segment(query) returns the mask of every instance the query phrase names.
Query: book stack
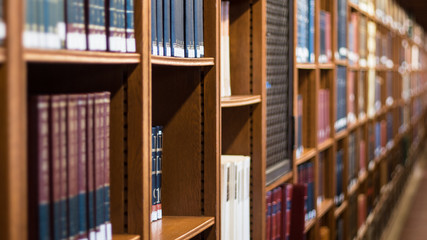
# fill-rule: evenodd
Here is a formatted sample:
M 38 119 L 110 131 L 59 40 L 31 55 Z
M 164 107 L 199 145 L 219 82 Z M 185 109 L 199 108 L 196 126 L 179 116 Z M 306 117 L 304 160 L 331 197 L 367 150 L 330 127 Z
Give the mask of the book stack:
M 250 239 L 250 161 L 250 157 L 246 156 L 232 155 L 222 155 L 221 158 L 221 239 Z
M 343 130 L 347 127 L 347 94 L 347 80 L 346 82 L 347 76 L 347 70 L 345 66 L 337 66 L 336 87 L 336 97 L 337 95 L 336 104 L 336 121 L 334 126 L 336 132 Z
M 266 240 L 288 239 L 290 235 L 291 211 L 292 194 L 292 190 L 293 186 L 290 184 L 286 184 L 267 192 L 266 197 L 266 213 L 267 211 L 266 220 Z
M 70 0 L 46 1 L 28 0 L 26 6 L 26 16 L 23 40 L 24 46 L 28 48 L 55 49 L 85 50 L 98 51 L 127 52 L 136 52 L 134 28 L 134 0 Z
M 320 10 L 320 52 L 318 62 L 321 63 L 326 63 L 331 61 L 332 57 L 331 36 L 331 15 L 328 11 Z
M 297 98 L 298 99 L 297 106 L 297 141 L 296 156 L 297 158 L 301 156 L 303 152 L 303 138 L 302 140 L 303 133 L 302 135 L 303 129 L 303 123 L 302 119 L 303 111 L 303 100 L 302 95 L 298 95 Z
M 152 175 L 152 203 L 151 220 L 152 222 L 158 220 L 162 219 L 161 191 L 162 183 L 162 161 L 163 149 L 162 151 L 163 143 L 163 126 L 153 126 L 152 129 Z
M 308 221 L 316 217 L 315 197 L 314 190 L 315 190 L 314 185 L 314 167 L 312 162 L 308 162 L 303 164 L 302 164 L 297 167 L 298 175 L 298 184 L 305 185 L 306 187 L 306 193 L 304 197 L 305 202 L 304 206 L 305 210 L 305 221 Z
M 344 153 L 343 149 L 341 149 L 337 151 L 336 156 L 335 168 L 336 182 L 336 188 L 334 200 L 335 205 L 339 206 L 344 200 L 343 178 L 344 162 Z
M 112 232 L 110 218 L 110 159 L 109 155 L 110 127 L 110 93 L 105 91 L 100 93 L 61 95 L 42 95 L 32 96 L 29 105 L 29 176 L 28 180 L 29 188 L 29 235 L 41 239 L 112 239 Z
M 357 154 L 356 145 L 356 135 L 353 131 L 349 136 L 349 141 L 348 154 L 349 152 L 348 159 L 348 188 L 350 189 L 353 185 L 357 183 L 358 175 L 358 162 L 356 159 L 356 152 Z
M 324 141 L 329 138 L 330 138 L 330 103 L 330 93 L 329 89 L 319 89 L 318 98 L 319 98 L 318 105 L 319 109 L 318 114 L 318 139 L 319 143 L 320 143 Z
M 347 59 L 347 28 L 347 0 L 338 0 L 337 3 L 337 14 L 338 12 L 337 20 L 338 24 L 337 43 L 337 51 L 335 54 L 335 58 L 338 59 L 343 59 L 343 60 Z
M 315 58 L 314 43 L 314 31 L 315 23 L 314 19 L 315 9 L 315 0 L 297 0 L 297 35 L 296 58 L 297 63 L 308 63 L 306 62 L 314 63 Z
M 165 56 L 196 58 L 204 57 L 203 21 L 203 0 L 151 0 L 151 25 L 152 35 L 151 51 L 152 55 Z
M 221 1 L 221 23 L 220 28 L 221 32 L 220 37 L 221 46 L 220 44 L 221 56 L 220 68 L 221 70 L 220 78 L 221 84 L 221 97 L 231 96 L 230 70 L 230 52 L 229 29 L 229 9 L 230 1 Z

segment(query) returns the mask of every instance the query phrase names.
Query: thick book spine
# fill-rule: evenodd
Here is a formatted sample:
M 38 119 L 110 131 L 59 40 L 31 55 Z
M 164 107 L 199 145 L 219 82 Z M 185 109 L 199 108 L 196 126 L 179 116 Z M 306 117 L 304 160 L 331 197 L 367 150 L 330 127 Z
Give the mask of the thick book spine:
M 36 0 L 28 0 L 26 1 L 25 16 L 25 20 L 23 36 L 23 45 L 27 48 L 35 48 L 39 45 L 37 29 L 37 4 Z
M 163 42 L 164 52 L 164 56 L 171 56 L 171 0 L 163 0 Z
M 80 50 L 86 50 L 87 46 L 86 43 L 85 20 L 85 8 L 83 0 L 67 0 L 66 15 L 67 30 L 66 35 L 66 45 L 67 49 Z
M 163 24 L 164 26 L 163 19 L 163 0 L 156 0 L 156 6 L 157 14 L 156 12 L 157 21 L 157 36 L 158 54 L 159 56 L 163 56 L 164 55 L 164 51 L 163 40 L 164 42 L 163 33 Z
M 157 194 L 157 208 L 156 206 L 157 212 L 157 219 L 161 219 L 162 217 L 161 193 L 162 177 L 162 155 L 163 149 L 162 151 L 163 143 L 163 127 L 159 125 L 156 129 L 157 135 L 157 148 L 156 152 L 157 162 L 156 176 Z
M 57 6 L 57 0 L 49 0 L 45 1 L 45 7 L 47 10 L 47 16 L 45 20 L 45 24 L 47 35 L 46 40 L 47 38 L 47 47 L 51 49 L 59 49 L 60 47 L 60 42 L 56 27 L 57 27 L 57 19 L 58 21 L 56 10 Z
M 195 0 L 184 0 L 185 2 L 185 22 L 184 20 L 185 28 L 185 57 L 192 58 L 196 57 L 195 56 L 195 52 L 194 35 L 194 6 L 193 1 Z
M 94 166 L 95 170 L 94 174 L 95 182 L 95 215 L 96 235 L 96 239 L 104 239 L 106 231 L 105 229 L 104 192 L 104 143 L 105 145 L 104 136 L 104 117 L 103 119 L 104 111 L 104 98 L 103 93 L 95 93 L 94 114 L 95 121 L 94 130 L 94 146 L 95 156 L 94 158 L 95 162 Z
M 338 0 L 338 49 L 337 58 L 340 59 L 346 59 L 347 55 L 347 28 L 346 30 L 347 24 L 347 0 Z
M 49 130 L 50 135 L 49 140 L 49 155 L 50 161 L 49 165 L 51 180 L 50 191 L 50 199 L 52 203 L 51 214 L 51 235 L 53 239 L 60 239 L 62 236 L 62 215 L 61 188 L 66 186 L 61 185 L 61 154 L 60 131 L 60 121 L 61 123 L 60 114 L 60 105 L 61 96 L 57 96 L 53 95 L 50 100 L 50 104 L 49 115 L 50 115 Z
M 292 192 L 291 197 L 292 205 L 290 213 L 291 217 L 290 224 L 290 239 L 304 239 L 304 229 L 305 225 L 304 216 L 304 197 L 306 190 L 306 186 L 303 184 L 295 184 L 292 188 Z
M 29 139 L 30 143 L 29 148 L 29 165 L 28 169 L 29 198 L 29 239 L 34 239 L 47 240 L 51 239 L 51 215 L 50 210 L 52 201 L 49 197 L 49 192 L 52 190 L 49 184 L 50 180 L 51 172 L 49 164 L 49 154 L 50 144 L 49 139 L 50 133 L 49 124 L 50 126 L 49 105 L 49 96 L 33 96 L 30 101 L 29 124 Z
M 94 140 L 95 142 L 94 133 L 95 124 L 94 103 L 95 99 L 93 94 L 87 94 L 87 106 L 86 129 L 87 139 L 86 143 L 87 159 L 87 163 L 86 167 L 87 171 L 87 216 L 88 232 L 89 240 L 95 240 L 95 230 L 96 226 L 95 221 L 95 168 L 95 159 Z
M 157 141 L 157 131 L 156 127 L 152 127 L 152 155 L 151 159 L 152 161 L 151 166 L 152 186 L 151 184 L 152 200 L 151 220 L 152 221 L 156 221 L 157 219 L 157 204 L 156 206 L 157 200 L 157 193 L 156 189 L 157 185 L 156 170 L 156 161 Z
M 61 210 L 60 216 L 61 228 L 60 226 L 61 232 L 60 237 L 61 239 L 69 237 L 69 225 L 67 201 L 67 195 L 69 186 L 68 185 L 67 157 L 67 96 L 63 95 L 58 96 L 59 108 L 59 141 L 60 147 L 59 145 L 60 153 L 60 174 L 61 178 L 60 183 L 61 186 L 60 191 L 61 192 L 60 197 L 60 212 Z
M 134 21 L 134 0 L 126 0 L 126 51 L 129 52 L 136 52 L 136 42 L 135 38 Z
M 87 149 L 86 144 L 87 138 L 86 134 L 87 128 L 86 120 L 87 116 L 87 99 L 86 95 L 82 94 L 78 96 L 77 111 L 77 123 L 78 151 L 78 209 L 79 219 L 78 223 L 79 227 L 79 239 L 83 239 L 88 237 L 87 234 L 88 230 L 87 221 L 87 182 Z
M 103 51 L 107 50 L 106 22 L 105 5 L 105 0 L 88 0 L 89 11 L 88 39 L 88 49 L 94 51 Z
M 157 11 L 156 0 L 151 0 L 151 54 L 154 55 L 158 55 L 157 35 Z
M 38 41 L 38 45 L 34 47 L 42 48 L 46 48 L 47 46 L 46 35 L 45 30 L 45 26 L 44 24 L 46 15 L 45 13 L 45 9 L 46 11 L 44 4 L 44 0 L 35 0 L 36 14 L 37 34 Z
M 107 0 L 107 12 L 108 28 L 107 26 L 108 34 L 108 47 L 109 51 L 113 51 L 116 52 L 120 51 L 119 40 L 119 20 L 120 22 L 119 16 L 120 0 Z
M 315 38 L 314 32 L 315 24 L 315 0 L 309 0 L 309 8 L 308 15 L 309 13 L 308 35 L 308 40 L 309 58 L 309 62 L 314 63 L 315 59 L 315 54 L 314 50 L 315 50 L 314 46 Z
M 69 239 L 77 239 L 78 234 L 79 230 L 79 221 L 78 182 L 78 143 L 77 126 L 78 122 L 77 115 L 77 102 L 78 100 L 77 95 L 68 95 L 67 100 L 67 172 L 68 170 L 67 179 L 68 189 L 67 193 L 68 201 L 67 200 L 68 207 L 68 217 L 69 221 L 68 225 L 69 229 Z
M 319 22 L 320 28 L 320 53 L 318 59 L 319 62 L 322 63 L 327 62 L 326 51 L 326 12 L 322 10 L 320 12 L 320 18 Z
M 106 240 L 112 240 L 112 230 L 110 212 L 110 92 L 103 92 L 103 100 L 104 114 L 103 113 L 104 122 L 104 170 L 103 168 L 104 174 L 104 202 L 105 224 L 105 232 Z
M 204 30 L 203 26 L 204 22 L 203 17 L 203 0 L 194 0 L 194 22 L 195 28 L 194 26 L 195 46 L 195 57 L 198 58 L 204 57 L 204 47 L 203 30 Z
M 184 44 L 184 0 L 171 0 L 171 46 L 172 56 L 177 57 L 185 57 Z

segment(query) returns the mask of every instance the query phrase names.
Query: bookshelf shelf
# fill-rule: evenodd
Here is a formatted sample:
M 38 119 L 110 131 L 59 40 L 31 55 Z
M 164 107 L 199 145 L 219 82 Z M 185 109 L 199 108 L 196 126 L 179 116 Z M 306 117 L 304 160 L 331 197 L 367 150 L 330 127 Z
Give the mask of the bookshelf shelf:
M 266 192 L 270 191 L 283 184 L 291 181 L 293 176 L 293 173 L 291 172 L 289 172 L 267 186 L 266 187 Z
M 192 217 L 166 216 L 161 220 L 151 223 L 151 239 L 161 240 L 163 239 L 172 240 L 185 239 L 189 239 L 199 234 L 204 231 L 215 223 L 215 217 Z
M 361 184 L 365 182 L 368 176 L 368 172 L 366 170 L 362 172 L 359 174 L 358 180 L 359 184 Z
M 113 240 L 140 240 L 140 236 L 138 235 L 122 234 L 113 234 Z
M 341 205 L 337 208 L 335 209 L 334 214 L 335 218 L 337 218 L 342 215 L 342 214 L 346 209 L 348 204 L 346 200 L 345 201 L 341 203 Z
M 329 148 L 334 144 L 334 140 L 331 138 L 329 138 L 325 140 L 318 145 L 318 151 L 323 151 Z
M 316 223 L 316 218 L 314 218 L 310 220 L 305 222 L 304 234 L 305 233 L 309 232 L 315 225 Z
M 261 95 L 235 95 L 237 96 L 223 97 L 221 99 L 221 107 L 223 108 L 236 107 L 252 105 L 262 102 Z
M 352 185 L 348 190 L 347 195 L 350 196 L 354 195 L 358 189 L 359 187 L 359 182 L 357 179 L 357 182 Z
M 318 206 L 317 212 L 317 216 L 318 218 L 322 218 L 331 208 L 332 210 L 333 204 L 333 200 L 331 199 L 324 199 L 319 207 Z
M 312 148 L 304 148 L 303 152 L 302 152 L 300 157 L 296 159 L 296 165 L 299 165 L 304 163 L 315 157 L 316 153 L 316 149 Z
M 58 50 L 48 50 L 26 49 L 24 52 L 24 59 L 26 62 L 43 63 L 62 63 L 85 64 L 136 64 L 140 63 L 141 59 L 141 55 L 137 53 L 122 53 L 106 52 L 84 51 Z
M 348 65 L 348 61 L 346 60 L 340 60 L 336 59 L 335 62 L 337 65 L 343 66 L 347 66 Z
M 342 130 L 337 133 L 335 133 L 335 140 L 337 141 L 341 139 L 342 139 L 348 135 L 348 130 Z
M 332 63 L 319 63 L 318 65 L 319 69 L 330 70 L 334 69 L 335 67 L 336 66 Z
M 301 69 L 312 70 L 316 69 L 316 64 L 312 63 L 297 63 L 296 66 L 297 69 Z
M 209 57 L 203 58 L 184 58 L 172 57 L 156 56 L 152 55 L 151 58 L 151 63 L 154 65 L 175 66 L 191 67 L 195 67 L 214 66 L 215 62 L 214 58 Z

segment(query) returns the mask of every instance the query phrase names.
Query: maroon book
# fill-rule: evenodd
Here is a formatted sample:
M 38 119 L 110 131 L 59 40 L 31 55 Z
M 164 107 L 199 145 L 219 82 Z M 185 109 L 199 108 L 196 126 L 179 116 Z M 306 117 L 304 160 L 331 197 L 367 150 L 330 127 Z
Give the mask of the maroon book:
M 358 228 L 360 228 L 364 223 L 367 216 L 367 206 L 366 197 L 364 194 L 360 194 L 359 196 L 358 194 Z
M 104 120 L 104 208 L 105 220 L 106 232 L 107 240 L 112 239 L 112 232 L 110 216 L 110 92 L 103 92 L 104 112 L 103 116 Z
M 60 186 L 61 184 L 60 193 L 61 191 L 60 198 L 61 212 L 60 216 L 61 226 L 61 236 L 65 237 L 69 236 L 68 203 L 67 204 L 68 182 L 67 159 L 67 95 L 60 95 L 58 96 L 53 96 L 53 98 L 56 97 L 59 105 L 59 139 L 59 143 L 60 155 L 59 153 L 60 161 Z
M 276 201 L 276 230 L 274 234 L 274 238 L 275 240 L 279 240 L 280 238 L 280 234 L 282 226 L 281 223 L 282 213 L 281 206 L 282 202 L 281 197 L 282 193 L 281 192 L 281 188 L 279 187 L 274 190 L 274 193 Z
M 87 125 L 86 121 L 87 115 L 87 95 L 83 94 L 78 95 L 77 112 L 77 128 L 78 150 L 77 148 L 78 156 L 78 194 L 79 216 L 79 238 L 87 238 L 88 228 L 86 216 L 87 216 L 87 145 Z
M 384 149 L 386 147 L 387 141 L 387 125 L 385 120 L 383 120 L 380 122 L 381 142 L 381 147 Z
M 304 215 L 305 204 L 304 197 L 306 194 L 306 186 L 303 184 L 296 184 L 293 186 L 292 193 L 292 206 L 290 228 L 290 239 L 293 240 L 299 240 L 304 239 L 304 232 L 305 224 Z
M 52 220 L 50 212 L 52 202 L 49 196 L 50 188 L 49 182 L 50 180 L 49 151 L 50 144 L 49 139 L 50 133 L 49 124 L 50 126 L 49 105 L 49 96 L 32 96 L 29 105 L 29 152 L 28 172 L 29 200 L 29 214 L 28 218 L 29 228 L 29 239 L 50 239 L 51 233 L 51 220 Z
M 94 147 L 94 94 L 87 94 L 87 103 L 86 126 L 86 133 L 87 139 L 86 143 L 87 161 L 86 169 L 87 173 L 87 190 L 88 194 L 86 199 L 87 203 L 87 220 L 89 232 L 89 240 L 95 239 L 95 206 L 96 206 L 94 197 L 95 193 L 95 174 L 94 172 L 95 166 L 94 156 L 95 158 Z
M 266 195 L 266 216 L 266 238 L 267 240 L 271 240 L 271 230 L 272 226 L 271 221 L 271 211 L 272 207 L 271 204 L 272 200 L 271 191 L 268 191 Z

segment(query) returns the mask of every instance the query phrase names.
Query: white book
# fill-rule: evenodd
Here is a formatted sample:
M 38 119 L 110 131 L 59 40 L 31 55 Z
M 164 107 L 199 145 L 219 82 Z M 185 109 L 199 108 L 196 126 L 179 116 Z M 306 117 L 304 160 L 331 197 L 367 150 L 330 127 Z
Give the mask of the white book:
M 244 173 L 243 190 L 244 194 L 243 195 L 243 222 L 242 220 L 243 226 L 243 239 L 246 240 L 250 239 L 250 157 L 246 156 L 244 158 Z
M 232 239 L 232 230 L 231 221 L 232 197 L 232 162 L 224 161 L 222 157 L 221 162 L 221 239 L 227 240 L 228 239 Z
M 243 184 L 243 168 L 244 170 L 243 163 L 243 159 L 244 160 L 242 156 L 236 156 L 234 161 L 235 181 L 235 187 L 234 206 L 233 204 L 234 210 L 234 214 L 233 218 L 234 224 L 234 238 L 235 240 L 239 240 L 243 239 Z

